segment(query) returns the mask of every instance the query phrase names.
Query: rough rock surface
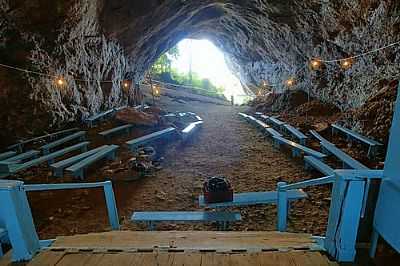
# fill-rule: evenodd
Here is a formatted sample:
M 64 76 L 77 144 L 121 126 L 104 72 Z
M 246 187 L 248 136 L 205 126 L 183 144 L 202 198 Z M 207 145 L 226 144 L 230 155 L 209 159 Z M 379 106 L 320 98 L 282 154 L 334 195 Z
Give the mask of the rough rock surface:
M 276 90 L 281 91 L 285 89 L 281 82 L 290 77 L 296 78 L 296 88 L 310 92 L 312 96 L 334 104 L 343 110 L 359 107 L 372 95 L 381 89 L 379 84 L 399 78 L 399 45 L 355 60 L 353 67 L 345 71 L 336 63 L 325 64 L 320 71 L 311 71 L 308 67 L 309 59 L 315 57 L 325 59 L 342 58 L 380 47 L 400 40 L 400 2 L 395 0 L 335 0 L 331 1 L 311 0 L 290 0 L 286 1 L 268 0 L 227 1 L 213 0 L 112 0 L 58 0 L 38 0 L 24 1 L 0 0 L 0 48 L 1 62 L 65 78 L 66 85 L 62 87 L 56 86 L 52 77 L 20 73 L 0 68 L 0 76 L 6 77 L 0 84 L 0 104 L 8 112 L 2 112 L 1 122 L 10 128 L 9 133 L 20 127 L 22 131 L 33 131 L 30 125 L 34 121 L 55 125 L 85 117 L 100 110 L 126 103 L 132 92 L 133 84 L 140 83 L 151 64 L 163 53 L 183 38 L 208 38 L 224 51 L 233 73 L 239 76 L 246 88 L 256 91 L 263 80 L 276 85 Z M 121 81 L 128 76 L 132 80 L 131 89 L 123 91 Z M 29 114 L 29 118 L 22 118 L 24 113 Z M 21 126 L 15 120 L 23 121 Z

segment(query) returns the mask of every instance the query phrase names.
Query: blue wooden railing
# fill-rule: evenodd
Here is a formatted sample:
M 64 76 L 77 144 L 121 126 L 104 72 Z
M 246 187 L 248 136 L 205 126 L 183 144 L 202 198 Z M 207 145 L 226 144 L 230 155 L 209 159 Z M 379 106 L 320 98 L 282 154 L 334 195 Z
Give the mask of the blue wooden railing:
M 113 230 L 117 230 L 120 228 L 118 216 L 114 194 L 111 181 L 91 183 L 52 184 L 47 184 L 25 185 L 23 182 L 14 180 L 0 180 L 0 227 L 6 230 L 8 239 L 12 247 L 12 261 L 22 261 L 29 260 L 42 248 L 51 244 L 53 240 L 39 240 L 35 227 L 26 193 L 28 191 L 66 190 L 67 189 L 80 189 L 103 188 L 104 190 L 107 209 L 110 223 Z
M 371 179 L 383 179 L 383 170 L 336 170 L 335 175 L 314 179 L 304 181 L 292 184 L 288 184 L 281 182 L 277 183 L 278 199 L 278 206 L 277 227 L 279 231 L 286 231 L 287 227 L 287 220 L 289 209 L 289 204 L 287 194 L 288 190 L 305 188 L 311 186 L 333 183 L 331 204 L 329 214 L 327 231 L 324 241 L 324 249 L 338 261 L 343 262 L 349 262 L 354 261 L 355 255 L 355 249 L 358 229 L 360 220 L 363 216 L 367 192 L 365 188 Z

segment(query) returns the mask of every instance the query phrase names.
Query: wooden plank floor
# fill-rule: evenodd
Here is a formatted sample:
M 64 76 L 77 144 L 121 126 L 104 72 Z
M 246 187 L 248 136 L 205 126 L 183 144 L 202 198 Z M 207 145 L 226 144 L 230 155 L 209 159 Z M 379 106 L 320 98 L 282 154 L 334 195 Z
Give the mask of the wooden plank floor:
M 38 256 L 27 266 L 43 266 L 47 265 L 68 266 L 78 266 L 82 265 L 93 266 L 104 266 L 108 265 L 123 266 L 127 265 L 150 266 L 245 266 L 300 266 L 331 266 L 336 265 L 318 252 L 303 251 L 281 252 L 272 252 L 233 254 L 205 253 L 170 253 L 166 252 L 154 253 L 117 253 L 113 254 L 107 253 L 70 253 L 50 251 L 45 251 Z
M 315 243 L 314 239 L 308 234 L 287 233 L 273 232 L 226 232 L 204 231 L 112 231 L 114 232 L 99 233 L 62 237 L 58 237 L 52 247 L 60 249 L 115 249 L 129 251 L 140 249 L 141 250 L 165 249 L 194 250 L 213 250 L 217 251 L 242 250 L 260 251 L 282 249 L 307 249 L 312 247 Z
M 177 265 L 200 266 L 246 265 L 297 266 L 307 265 L 311 266 L 322 265 L 331 266 L 337 264 L 330 262 L 323 254 L 312 250 L 316 243 L 310 234 L 302 234 L 271 232 L 219 232 L 189 231 L 157 231 L 145 232 L 123 231 L 112 231 L 114 232 L 98 233 L 62 237 L 58 237 L 52 246 L 41 252 L 30 262 L 25 265 L 31 266 L 54 265 L 70 266 L 85 265 L 91 266 L 110 265 L 144 265 L 173 266 Z M 0 265 L 11 265 L 0 260 Z

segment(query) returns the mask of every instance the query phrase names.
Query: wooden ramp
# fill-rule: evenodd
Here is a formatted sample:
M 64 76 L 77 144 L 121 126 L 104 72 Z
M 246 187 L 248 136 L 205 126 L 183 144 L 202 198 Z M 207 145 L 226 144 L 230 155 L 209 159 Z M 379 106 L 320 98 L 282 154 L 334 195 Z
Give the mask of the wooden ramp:
M 82 265 L 96 266 L 103 265 L 155 265 L 165 266 L 182 265 L 194 266 L 253 265 L 289 265 L 298 266 L 307 265 L 311 266 L 320 265 L 332 266 L 337 264 L 331 262 L 319 252 L 312 250 L 316 243 L 310 234 L 302 234 L 271 232 L 212 232 L 190 231 L 155 231 L 149 232 L 115 231 L 114 232 L 100 233 L 62 237 L 58 237 L 52 246 L 35 257 L 28 265 L 69 265 L 73 266 Z

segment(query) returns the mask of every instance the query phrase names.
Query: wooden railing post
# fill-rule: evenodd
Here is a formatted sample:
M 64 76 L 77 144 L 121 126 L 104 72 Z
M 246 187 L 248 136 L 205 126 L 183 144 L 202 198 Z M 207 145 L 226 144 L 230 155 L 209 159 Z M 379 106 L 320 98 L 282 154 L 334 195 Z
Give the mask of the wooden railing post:
M 278 219 L 277 230 L 281 232 L 285 232 L 287 228 L 288 204 L 288 199 L 287 192 L 285 189 L 281 188 L 287 184 L 286 182 L 278 182 L 277 187 L 277 217 Z
M 104 190 L 106 203 L 108 212 L 109 220 L 110 223 L 113 230 L 119 230 L 120 228 L 119 220 L 118 215 L 115 198 L 111 181 L 106 181 L 104 185 Z
M 30 260 L 40 249 L 40 243 L 33 221 L 23 182 L 12 180 L 0 180 L 0 226 L 4 226 L 7 231 L 8 238 L 10 241 L 12 248 L 12 262 Z

